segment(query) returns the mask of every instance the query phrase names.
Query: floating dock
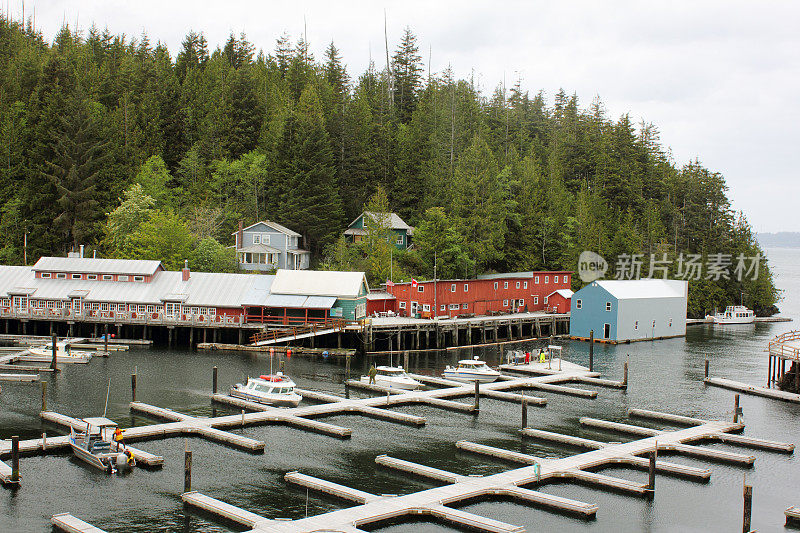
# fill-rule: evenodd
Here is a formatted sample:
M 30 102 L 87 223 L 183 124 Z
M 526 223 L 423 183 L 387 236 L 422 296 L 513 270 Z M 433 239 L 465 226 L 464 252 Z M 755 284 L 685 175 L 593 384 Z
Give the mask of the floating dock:
M 54 527 L 62 531 L 69 533 L 106 533 L 105 531 L 81 520 L 68 513 L 55 514 L 51 519 L 51 522 Z
M 736 391 L 747 394 L 773 399 L 795 403 L 800 403 L 800 394 L 793 393 L 776 389 L 750 385 L 745 383 L 723 378 L 710 377 L 703 380 L 705 384 Z

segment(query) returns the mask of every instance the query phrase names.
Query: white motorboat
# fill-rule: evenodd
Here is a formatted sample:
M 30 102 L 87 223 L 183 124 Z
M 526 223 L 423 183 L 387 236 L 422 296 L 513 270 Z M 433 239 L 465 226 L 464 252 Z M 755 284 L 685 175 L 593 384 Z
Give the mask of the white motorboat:
M 376 369 L 375 384 L 379 386 L 393 388 L 408 390 L 414 390 L 420 387 L 421 383 L 409 376 L 402 367 L 384 366 L 378 366 Z M 362 383 L 369 384 L 370 380 L 369 376 L 361 376 L 360 380 Z
M 477 381 L 481 383 L 488 383 L 496 381 L 500 377 L 500 372 L 492 369 L 483 361 L 476 356 L 471 360 L 460 360 L 457 367 L 452 367 L 448 365 L 443 373 L 443 378 L 464 382 L 472 382 Z
M 88 363 L 92 356 L 91 352 L 86 351 L 72 350 L 69 344 L 64 342 L 58 342 L 56 345 L 56 357 L 58 363 Z M 53 357 L 52 342 L 42 346 L 29 348 L 26 352 L 20 355 L 20 361 L 29 362 L 51 362 Z
M 70 444 L 75 456 L 93 466 L 108 473 L 113 473 L 135 467 L 135 460 L 129 451 L 118 451 L 119 447 L 118 443 L 113 442 L 114 433 L 117 427 L 116 423 L 104 417 L 92 417 L 81 420 L 86 424 L 86 431 L 77 431 L 71 427 Z
M 237 383 L 230 391 L 231 396 L 267 405 L 296 407 L 302 399 L 301 395 L 294 391 L 296 384 L 292 379 L 280 372 L 273 375 L 262 375 L 256 378 L 249 377 L 246 384 Z
M 755 322 L 755 315 L 753 311 L 741 305 L 734 306 L 728 306 L 724 313 L 716 313 L 713 317 L 713 323 L 723 325 L 734 324 L 750 324 Z

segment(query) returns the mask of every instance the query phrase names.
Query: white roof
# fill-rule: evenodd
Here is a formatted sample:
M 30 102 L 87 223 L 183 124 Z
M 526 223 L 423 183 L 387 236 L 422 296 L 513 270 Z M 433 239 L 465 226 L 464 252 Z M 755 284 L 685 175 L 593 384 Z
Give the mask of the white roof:
M 345 298 L 357 298 L 364 285 L 365 291 L 369 290 L 364 272 L 326 271 L 294 270 L 278 269 L 271 287 L 272 294 L 291 295 L 320 296 L 329 296 Z
M 686 297 L 688 293 L 688 282 L 681 280 L 644 279 L 640 280 L 599 280 L 592 283 L 603 288 L 618 300 L 627 299 L 658 298 L 677 298 Z
M 573 296 L 574 292 L 572 290 L 568 289 L 560 289 L 555 291 L 548 295 L 548 298 L 554 295 L 554 294 L 558 294 L 564 298 L 569 299 Z
M 41 257 L 31 269 L 35 271 L 50 271 L 80 273 L 139 275 L 153 275 L 161 265 L 160 261 L 154 260 L 140 260 L 93 258 Z
M 88 418 L 84 418 L 83 421 L 92 426 L 97 427 L 117 426 L 117 423 L 107 418 L 103 417 L 90 417 Z
M 393 213 L 388 213 L 390 225 L 391 229 L 404 229 L 409 230 L 414 229 L 400 218 L 396 213 L 392 212 Z M 365 211 L 361 215 L 354 220 L 350 225 L 351 226 L 362 216 L 368 216 L 375 219 L 377 213 Z

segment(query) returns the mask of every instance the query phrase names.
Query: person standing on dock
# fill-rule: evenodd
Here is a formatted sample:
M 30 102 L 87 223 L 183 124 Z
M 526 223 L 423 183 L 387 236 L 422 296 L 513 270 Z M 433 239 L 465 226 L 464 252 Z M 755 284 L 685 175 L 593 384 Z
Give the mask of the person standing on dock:
M 368 372 L 369 380 L 369 384 L 376 384 L 376 379 L 377 371 L 373 363 L 370 368 Z

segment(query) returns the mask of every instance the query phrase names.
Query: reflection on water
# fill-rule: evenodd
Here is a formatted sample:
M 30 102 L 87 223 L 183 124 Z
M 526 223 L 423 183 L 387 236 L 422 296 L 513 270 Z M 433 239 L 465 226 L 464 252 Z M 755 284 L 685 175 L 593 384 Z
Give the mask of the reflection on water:
M 578 450 L 522 441 L 518 433 L 519 405 L 482 399 L 480 415 L 473 416 L 421 406 L 403 407 L 399 410 L 427 417 L 426 427 L 414 428 L 356 416 L 335 416 L 326 421 L 353 428 L 353 437 L 345 441 L 280 426 L 248 427 L 240 433 L 268 442 L 264 455 L 252 455 L 199 439 L 187 440 L 193 452 L 193 488 L 268 517 L 296 518 L 316 514 L 346 506 L 343 502 L 323 497 L 287 485 L 282 478 L 287 471 L 296 470 L 378 494 L 405 494 L 435 485 L 375 466 L 374 457 L 382 453 L 463 474 L 492 474 L 513 466 L 455 450 L 454 442 L 463 439 L 555 458 Z M 589 400 L 549 394 L 547 408 L 529 408 L 529 424 L 535 427 L 602 440 L 619 440 L 622 436 L 579 427 L 581 415 L 624 421 L 627 407 L 638 407 L 706 417 L 731 417 L 734 393 L 702 385 L 703 360 L 710 358 L 712 374 L 761 385 L 767 377 L 763 348 L 773 335 L 791 329 L 792 324 L 759 324 L 714 330 L 711 326 L 691 327 L 686 338 L 618 346 L 596 346 L 595 367 L 609 378 L 620 379 L 625 358 L 630 357 L 630 386 L 627 392 L 600 389 L 597 400 Z M 465 506 L 466 510 L 525 527 L 530 531 L 732 531 L 741 527 L 741 487 L 744 475 L 754 486 L 753 526 L 760 531 L 782 531 L 784 508 L 800 504 L 800 465 L 796 457 L 755 451 L 757 461 L 752 470 L 712 463 L 712 479 L 707 485 L 659 476 L 654 502 L 570 484 L 547 485 L 543 491 L 599 504 L 597 520 L 587 522 L 510 502 L 479 502 Z M 47 531 L 53 513 L 69 512 L 109 531 L 240 531 L 212 517 L 184 510 L 181 502 L 184 437 L 142 442 L 140 448 L 165 456 L 165 468 L 153 471 L 137 469 L 128 476 L 108 476 L 72 460 L 67 453 L 21 459 L 23 483 L 19 491 L 0 490 L 0 531 Z M 138 400 L 199 416 L 213 416 L 209 400 L 212 366 L 218 366 L 221 390 L 270 368 L 266 355 L 213 352 L 166 351 L 158 348 L 120 353 L 82 365 L 68 366 L 56 376 L 47 376 L 49 409 L 78 417 L 102 414 L 108 377 L 113 381 L 108 416 L 125 427 L 155 422 L 129 413 L 130 373 L 138 367 Z M 31 437 L 62 432 L 39 422 L 40 392 L 39 385 L 4 383 L 0 399 L 0 437 Z M 743 395 L 745 434 L 778 440 L 800 441 L 800 406 Z M 290 358 L 285 369 L 301 387 L 343 393 L 344 365 L 335 360 Z M 783 313 L 797 317 L 800 276 L 795 275 L 800 252 L 782 250 L 769 253 L 781 286 L 787 290 Z M 445 365 L 474 354 L 495 365 L 500 360 L 498 348 L 437 355 L 424 353 L 411 359 L 412 371 L 439 374 Z M 389 525 L 380 531 L 453 531 L 445 526 L 417 523 Z M 587 344 L 566 342 L 565 359 L 588 365 Z M 614 468 L 606 473 L 644 482 L 643 472 Z M 675 461 L 692 465 L 710 465 L 683 456 Z M 370 362 L 361 360 L 353 362 L 354 374 Z M 222 406 L 214 407 L 219 415 L 231 412 Z

